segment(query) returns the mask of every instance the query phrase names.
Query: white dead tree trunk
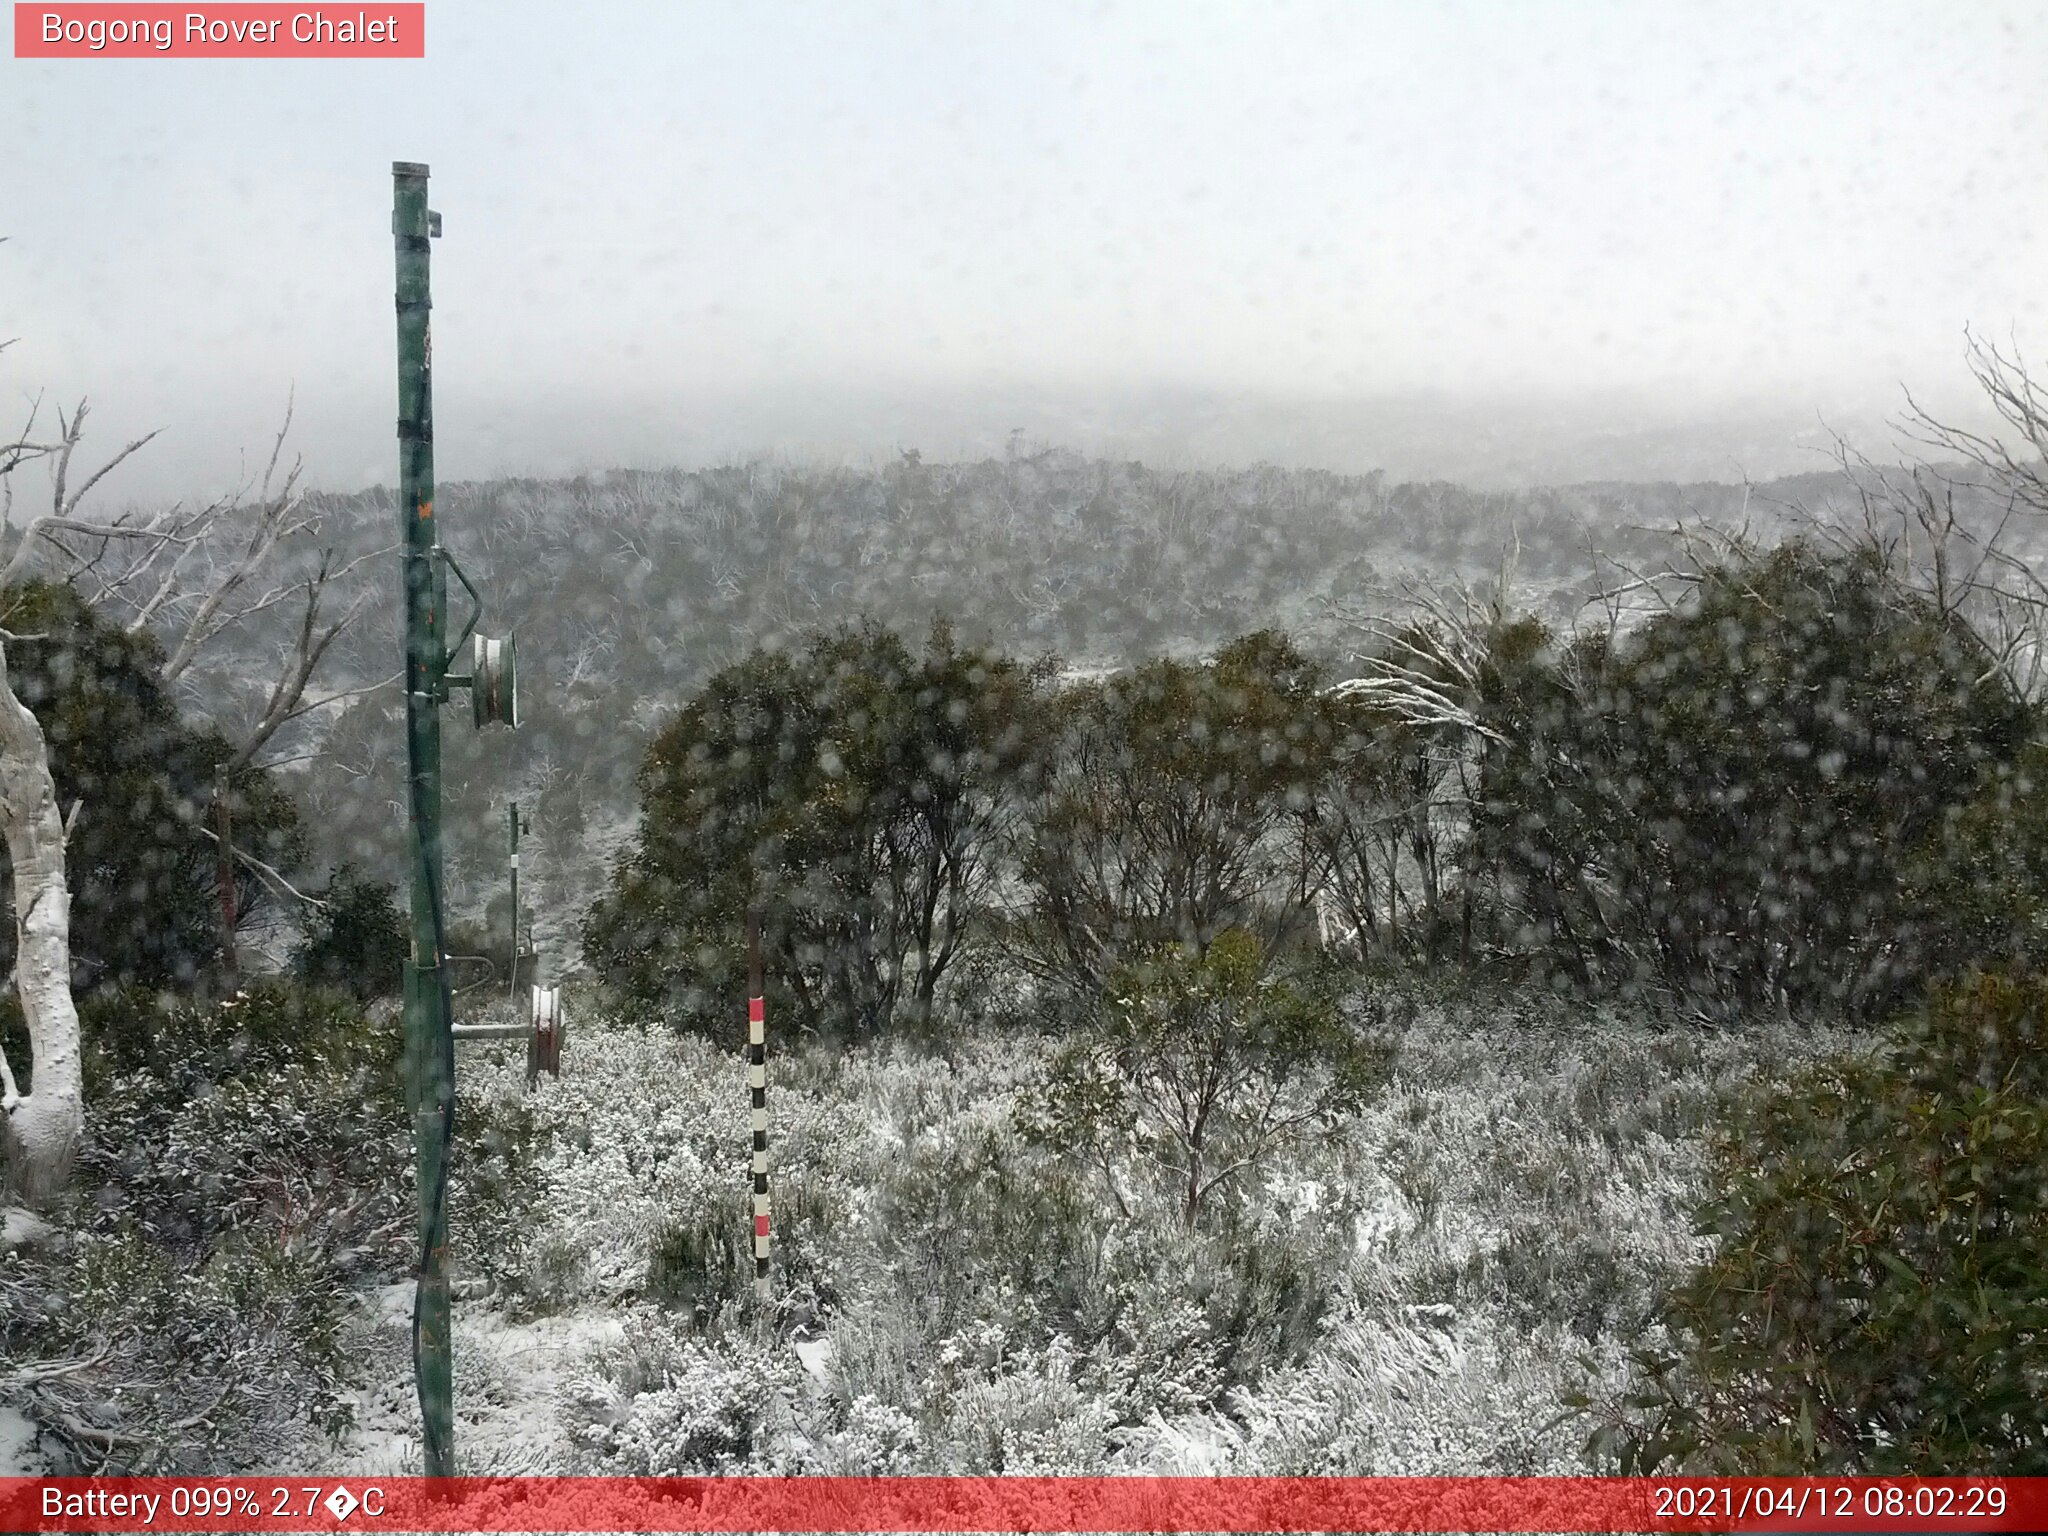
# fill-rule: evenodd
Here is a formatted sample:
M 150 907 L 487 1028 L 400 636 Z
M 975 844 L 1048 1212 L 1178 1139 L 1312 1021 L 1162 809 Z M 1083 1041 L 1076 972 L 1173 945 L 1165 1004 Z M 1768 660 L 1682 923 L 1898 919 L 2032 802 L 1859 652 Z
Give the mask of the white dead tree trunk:
M 44 732 L 35 716 L 14 693 L 6 668 L 5 635 L 0 632 L 0 822 L 12 868 L 17 937 L 15 983 L 29 1035 L 29 1087 L 25 1093 L 5 1051 L 0 1049 L 0 1110 L 5 1116 L 4 1148 L 7 1180 L 30 1205 L 45 1203 L 64 1189 L 84 1123 L 79 1021 L 71 992 L 70 911 L 65 861 L 66 826 L 60 815 Z M 0 592 L 18 580 L 35 540 L 90 528 L 75 517 L 79 501 L 105 474 L 149 439 L 132 442 L 75 491 L 67 490 L 68 471 L 87 410 L 82 402 L 67 422 L 60 411 L 56 441 L 36 439 L 34 414 L 17 440 L 0 446 L 0 487 L 24 463 L 47 459 L 55 465 L 52 511 L 29 524 L 14 557 L 0 573 Z M 169 537 L 164 531 L 116 530 L 112 537 Z
M 0 821 L 12 867 L 17 934 L 16 983 L 28 1031 L 32 1075 L 30 1092 L 22 1093 L 4 1051 L 0 1051 L 0 1107 L 6 1115 L 7 1161 L 12 1183 L 31 1205 L 44 1203 L 65 1186 L 83 1123 L 80 1031 L 70 987 L 70 908 L 64 856 L 65 833 L 40 723 L 13 692 L 0 645 Z

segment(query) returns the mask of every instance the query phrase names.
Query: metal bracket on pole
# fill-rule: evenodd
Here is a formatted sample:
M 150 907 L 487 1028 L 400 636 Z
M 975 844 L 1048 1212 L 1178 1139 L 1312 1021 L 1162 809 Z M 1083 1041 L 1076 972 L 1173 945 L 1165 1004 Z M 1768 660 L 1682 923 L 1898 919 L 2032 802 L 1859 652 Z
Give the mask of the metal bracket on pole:
M 446 648 L 449 657 L 459 653 L 474 631 L 484 607 L 482 597 L 451 552 L 444 546 L 436 545 L 434 552 L 438 558 L 456 578 L 471 601 L 471 610 L 467 621 L 459 636 Z M 450 682 L 458 682 L 462 679 L 450 678 Z
M 501 723 L 515 728 L 519 725 L 515 638 L 508 634 L 503 640 L 476 634 L 476 626 L 484 610 L 482 598 L 453 555 L 446 548 L 437 546 L 435 553 L 447 570 L 452 573 L 471 599 L 472 607 L 466 624 L 447 652 L 452 657 L 475 637 L 471 672 L 465 676 L 444 672 L 442 680 L 446 687 L 468 687 L 472 695 L 474 722 L 479 729 L 488 724 Z
M 478 1024 L 458 1024 L 451 1027 L 455 1041 L 524 1039 L 527 1044 L 527 1083 L 529 1088 L 535 1086 L 541 1070 L 559 1078 L 564 1028 L 559 985 L 529 987 L 528 1017 L 526 1023 Z

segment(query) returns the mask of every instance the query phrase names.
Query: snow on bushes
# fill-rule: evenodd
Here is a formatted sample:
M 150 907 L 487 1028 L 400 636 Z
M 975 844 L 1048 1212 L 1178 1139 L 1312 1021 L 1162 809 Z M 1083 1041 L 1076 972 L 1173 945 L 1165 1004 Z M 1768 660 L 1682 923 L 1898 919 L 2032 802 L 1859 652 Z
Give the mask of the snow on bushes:
M 357 1289 L 410 1273 L 415 1253 L 411 1142 L 403 1111 L 396 1028 L 376 1021 L 355 1000 L 272 980 L 216 1002 L 188 1002 L 139 991 L 93 1000 L 85 1019 L 94 1131 L 80 1154 L 78 1197 L 59 1242 L 0 1256 L 0 1352 L 20 1361 L 92 1362 L 29 1387 L 20 1406 L 87 1468 L 217 1472 L 306 1461 L 348 1418 L 347 1390 L 357 1371 L 346 1329 Z M 506 1231 L 531 1225 L 520 1116 L 465 1093 L 460 1111 L 452 1221 L 458 1247 L 480 1257 L 507 1246 Z
M 771 1055 L 771 1168 L 778 1197 L 778 1318 L 820 1340 L 804 1370 L 787 1341 L 767 1346 L 735 1302 L 746 1293 L 747 1092 L 739 1055 L 704 1040 L 595 1021 L 581 1029 L 576 1069 L 532 1098 L 546 1212 L 528 1247 L 583 1273 L 555 1303 L 624 1309 L 637 1351 L 595 1363 L 568 1407 L 581 1463 L 594 1468 L 861 1472 L 1283 1470 L 1547 1472 L 1578 1469 L 1583 1428 L 1556 1424 L 1560 1397 L 1594 1363 L 1603 1381 L 1652 1325 L 1652 1297 L 1701 1251 L 1688 1223 L 1705 1176 L 1698 1138 L 1724 1092 L 1768 1062 L 1824 1049 L 1818 1036 L 1792 1048 L 1772 1028 L 1699 1040 L 1625 1017 L 1563 1020 L 1530 1008 L 1504 1033 L 1486 1005 L 1406 1001 L 1373 1017 L 1400 1015 L 1398 1066 L 1383 1093 L 1237 1203 L 1191 1227 L 1165 1206 L 1122 1220 L 1098 1177 L 1029 1141 L 1016 1115 L 1054 1047 L 1035 1037 L 971 1031 L 940 1056 L 880 1045 L 845 1052 L 806 1047 Z
M 731 1299 L 739 1239 L 751 1278 L 751 1244 L 745 1243 L 751 1145 L 746 1087 L 738 1058 L 702 1039 L 594 1020 L 578 1027 L 574 1067 L 560 1078 L 545 1077 L 523 1104 L 532 1124 L 534 1209 L 548 1214 L 518 1241 L 524 1264 L 518 1287 L 532 1305 L 569 1306 L 578 1294 L 619 1303 L 656 1293 L 690 1304 Z M 828 1101 L 778 1080 L 772 1100 L 771 1175 L 777 1189 L 778 1245 L 785 1265 L 827 1271 L 839 1213 L 858 1204 L 850 1178 L 868 1167 L 874 1156 L 854 1102 Z M 517 1094 L 522 1068 L 505 1052 L 491 1060 L 477 1059 L 467 1076 L 479 1098 Z

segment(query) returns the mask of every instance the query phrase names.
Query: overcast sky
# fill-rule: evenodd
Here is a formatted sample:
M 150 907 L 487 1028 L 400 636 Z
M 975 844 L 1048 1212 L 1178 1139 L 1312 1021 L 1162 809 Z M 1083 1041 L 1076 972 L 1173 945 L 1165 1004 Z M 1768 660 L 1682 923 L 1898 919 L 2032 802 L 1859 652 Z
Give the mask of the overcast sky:
M 1903 383 L 1941 403 L 1968 401 L 1964 326 L 2047 352 L 2048 5 L 2020 4 L 1201 4 L 513 3 L 429 0 L 425 61 L 0 61 L 0 336 L 22 338 L 0 361 L 7 396 L 93 397 L 102 447 L 137 429 L 168 428 L 124 483 L 135 493 L 187 493 L 226 482 L 297 391 L 298 438 L 317 484 L 388 483 L 395 471 L 389 162 L 426 160 L 447 233 L 434 249 L 437 436 L 442 477 L 670 462 L 759 449 L 860 458 L 998 444 L 1010 429 L 1186 458 L 1322 455 L 1342 468 L 1451 473 L 1471 423 L 1520 411 L 1558 436 L 1561 472 L 1589 433 L 1743 417 L 1767 456 L 1776 426 L 1891 408 Z

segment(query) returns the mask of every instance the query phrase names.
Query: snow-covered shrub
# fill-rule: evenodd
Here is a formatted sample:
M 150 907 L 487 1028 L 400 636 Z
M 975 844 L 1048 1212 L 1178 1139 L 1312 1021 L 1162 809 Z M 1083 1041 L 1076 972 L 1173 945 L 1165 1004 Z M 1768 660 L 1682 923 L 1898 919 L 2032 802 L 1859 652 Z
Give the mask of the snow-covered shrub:
M 768 1469 L 762 1462 L 770 1452 L 771 1424 L 801 1370 L 789 1356 L 749 1330 L 719 1330 L 701 1337 L 662 1313 L 637 1314 L 626 1346 L 599 1359 L 595 1373 L 572 1386 L 568 1408 L 593 1469 L 609 1475 L 667 1476 Z
M 1102 1391 L 1100 1367 L 1062 1334 L 1036 1339 L 1030 1330 L 992 1318 L 940 1337 L 925 1330 L 928 1316 L 914 1298 L 892 1293 L 842 1320 L 832 1335 L 831 1400 L 842 1406 L 839 1425 L 822 1437 L 819 1458 L 825 1471 L 911 1470 L 957 1474 L 1085 1473 L 1104 1467 L 1115 1413 Z
M 79 1159 L 80 1198 L 66 1251 L 11 1261 L 39 1267 L 35 1285 L 58 1302 L 9 1328 L 4 1352 L 24 1360 L 104 1353 L 104 1363 L 60 1379 L 78 1402 L 57 1434 L 98 1454 L 113 1448 L 133 1464 L 218 1471 L 301 1457 L 308 1435 L 338 1427 L 354 1362 L 341 1339 L 354 1287 L 409 1274 L 417 1258 L 410 1135 L 404 1111 L 397 1032 L 350 999 L 273 980 L 217 1002 L 180 1002 L 138 993 L 96 1000 L 91 1133 Z M 460 1258 L 483 1270 L 520 1246 L 532 1176 L 521 1164 L 528 1135 L 519 1107 L 465 1091 L 459 1106 L 451 1204 L 452 1240 Z M 30 1406 L 54 1412 L 47 1387 Z
M 392 1260 L 409 1190 L 410 1155 L 396 1029 L 375 1025 L 354 1001 L 273 981 L 215 1003 L 178 1003 L 133 990 L 90 1009 L 92 1133 L 80 1156 L 80 1186 L 91 1191 L 94 1225 L 106 1232 L 128 1222 L 172 1247 L 205 1243 L 217 1234 L 258 1225 L 275 1231 L 287 1246 L 324 1250 L 368 1266 Z
M 847 1406 L 844 1426 L 830 1436 L 824 1451 L 828 1468 L 836 1475 L 879 1476 L 910 1474 L 923 1469 L 923 1439 L 916 1420 L 900 1409 L 884 1403 L 871 1394 L 861 1394 Z
M 560 1078 L 544 1077 L 531 1100 L 539 1142 L 537 1177 L 552 1226 L 585 1256 L 586 1283 L 599 1296 L 626 1298 L 643 1292 L 654 1252 L 673 1222 L 708 1207 L 723 1193 L 747 1188 L 748 1137 L 743 1079 L 735 1057 L 700 1039 L 594 1021 L 577 1029 L 575 1067 Z
M 886 1163 L 889 1154 L 862 1100 L 830 1080 L 811 1091 L 778 1084 L 771 1091 L 770 1176 L 773 1198 L 777 1282 L 783 1290 L 824 1308 L 836 1308 L 872 1267 L 875 1170 Z M 786 1067 L 814 1053 L 783 1058 Z M 815 1054 L 831 1061 L 829 1053 L 819 1049 Z
M 198 1084 L 182 1099 L 175 1084 L 145 1069 L 106 1082 L 96 1104 L 100 1128 L 80 1162 L 94 1195 L 94 1222 L 103 1232 L 129 1223 L 175 1250 L 202 1247 L 221 1234 L 251 1228 L 273 1231 L 288 1247 L 326 1251 L 346 1266 L 365 1270 L 397 1264 L 408 1240 L 404 1209 L 411 1146 L 394 1103 L 368 1096 L 359 1075 L 317 1063 L 288 1065 L 246 1078 Z
M 1105 1388 L 1104 1405 L 1118 1423 L 1138 1423 L 1156 1416 L 1175 1417 L 1213 1406 L 1224 1389 L 1225 1377 L 1220 1348 L 1208 1315 L 1189 1297 L 1152 1290 L 1119 1316 L 1109 1336 L 1103 1342 L 1097 1375 Z
M 456 1131 L 450 1178 L 449 1222 L 451 1247 L 459 1270 L 517 1290 L 536 1272 L 534 1249 L 543 1194 L 540 1178 L 540 1131 L 532 1108 L 521 1098 L 478 1094 L 458 1075 Z
M 1497 1319 L 1442 1307 L 1357 1315 L 1334 1329 L 1312 1359 L 1275 1375 L 1261 1391 L 1235 1399 L 1233 1421 L 1212 1421 L 1212 1440 L 1224 1447 L 1225 1464 L 1215 1470 L 1273 1475 L 1564 1475 L 1582 1471 L 1576 1432 L 1556 1424 L 1558 1395 L 1572 1379 L 1582 1345 L 1552 1326 L 1530 1336 L 1503 1329 Z M 1623 1349 L 1610 1340 L 1604 1350 L 1616 1372 Z
M 69 1244 L 31 1263 L 9 1254 L 4 1277 L 41 1294 L 47 1305 L 0 1326 L 0 1344 L 15 1359 L 98 1357 L 99 1364 L 49 1380 L 21 1407 L 85 1456 L 77 1472 L 111 1465 L 132 1472 L 216 1472 L 264 1465 L 300 1452 L 310 1432 L 341 1429 L 347 1417 L 342 1391 L 351 1365 L 341 1339 L 345 1291 L 321 1256 L 289 1250 L 271 1233 L 228 1233 L 193 1263 L 132 1229 L 75 1232 Z
M 1170 1209 L 1190 1227 L 1240 1203 L 1257 1175 L 1329 1137 L 1385 1080 L 1390 1054 L 1379 1042 L 1354 1035 L 1333 997 L 1273 973 L 1273 956 L 1250 931 L 1233 928 L 1216 935 L 1199 954 L 1171 944 L 1149 951 L 1111 973 L 1088 1027 L 1064 1042 L 1020 1106 L 1019 1125 L 1033 1141 L 1058 1152 L 1098 1177 L 1127 1218 L 1151 1203 Z
M 1103 1469 L 1113 1417 L 1109 1405 L 1088 1390 L 1080 1378 L 1081 1361 L 1070 1343 L 1056 1335 L 1043 1346 L 1007 1356 L 993 1367 L 963 1362 L 945 1367 L 927 1413 L 929 1441 L 936 1465 L 955 1475 L 1080 1475 Z
M 1701 1254 L 1688 1225 L 1706 1170 L 1698 1129 L 1722 1091 L 1753 1080 L 1757 1063 L 1811 1049 L 1818 1034 L 1759 1029 L 1678 1034 L 1645 1017 L 1597 1016 L 1525 999 L 1509 1024 L 1491 994 L 1461 1002 L 1418 993 L 1402 1028 L 1398 1069 L 1381 1092 L 1195 1227 L 1151 1207 L 1124 1221 L 1102 1184 L 1018 1134 L 1015 1106 L 1057 1042 L 969 1030 L 938 1056 L 884 1043 L 847 1052 L 806 1046 L 770 1058 L 770 1160 L 776 1212 L 776 1317 L 817 1327 L 796 1345 L 687 1308 L 686 1276 L 726 1275 L 722 1295 L 748 1292 L 746 1075 L 738 1051 L 597 1021 L 582 1028 L 572 1075 L 544 1081 L 532 1102 L 550 1203 L 531 1246 L 563 1271 L 554 1303 L 623 1322 L 633 1342 L 571 1396 L 581 1465 L 845 1473 L 1003 1471 L 1579 1471 L 1583 1425 L 1551 1426 L 1587 1355 L 1615 1382 L 1652 1296 Z M 666 1290 L 666 1308 L 636 1304 Z
M 740 1297 L 753 1278 L 751 1247 L 746 1240 L 751 1227 L 751 1204 L 738 1187 L 715 1192 L 703 1204 L 672 1219 L 656 1236 L 649 1259 L 647 1291 L 655 1300 L 711 1314 Z
M 637 1395 L 625 1422 L 617 1428 L 607 1449 L 620 1472 L 630 1475 L 668 1476 L 705 1471 L 729 1471 L 745 1464 L 755 1448 L 757 1402 L 745 1373 L 707 1354 L 683 1366 L 670 1383 Z
M 1559 1321 L 1590 1340 L 1604 1331 L 1637 1332 L 1654 1317 L 1653 1273 L 1619 1250 L 1606 1233 L 1555 1229 L 1533 1225 L 1517 1225 L 1498 1247 L 1469 1257 L 1446 1291 L 1447 1299 L 1464 1295 L 1483 1295 L 1499 1308 L 1502 1316 L 1517 1327 L 1534 1329 L 1546 1321 Z
M 1098 1267 L 1103 1236 L 1115 1226 L 1115 1211 L 1064 1164 L 1023 1144 L 1002 1120 L 976 1112 L 919 1135 L 880 1176 L 876 1199 L 877 1237 L 893 1275 L 920 1295 L 932 1330 L 942 1335 L 975 1321 L 999 1316 L 1069 1327 L 1082 1309 L 1087 1277 Z
M 551 1226 L 537 1231 L 526 1248 L 526 1269 L 511 1285 L 511 1293 L 521 1311 L 530 1316 L 543 1316 L 567 1310 L 583 1294 L 588 1257 L 569 1235 Z
M 528 1099 L 535 1143 L 536 1222 L 526 1250 L 526 1271 L 533 1274 L 544 1244 L 552 1254 L 551 1306 L 565 1305 L 571 1280 L 601 1299 L 624 1300 L 650 1295 L 708 1311 L 748 1289 L 752 1274 L 749 1099 L 743 1058 L 700 1037 L 594 1019 L 578 1028 L 573 1071 L 543 1081 Z M 778 1281 L 789 1287 L 829 1298 L 847 1262 L 845 1225 L 859 1205 L 857 1187 L 876 1155 L 858 1103 L 808 1092 L 799 1083 L 801 1056 L 771 1057 L 770 1149 Z
M 942 1443 L 962 1401 L 999 1400 L 1012 1389 L 993 1385 L 1022 1359 L 1060 1358 L 1071 1367 L 1062 1380 L 1089 1405 L 1082 1421 L 1106 1428 L 1207 1409 L 1311 1347 L 1327 1299 L 1324 1278 L 1342 1263 L 1298 1235 L 1246 1227 L 1226 1235 L 1164 1224 L 1126 1224 L 1065 1162 L 1036 1151 L 981 1113 L 970 1113 L 922 1136 L 883 1173 L 879 1205 L 885 1291 L 855 1299 L 833 1325 L 835 1384 L 844 1401 L 870 1395 L 918 1421 L 928 1450 Z M 962 1396 L 976 1371 L 984 1385 Z

